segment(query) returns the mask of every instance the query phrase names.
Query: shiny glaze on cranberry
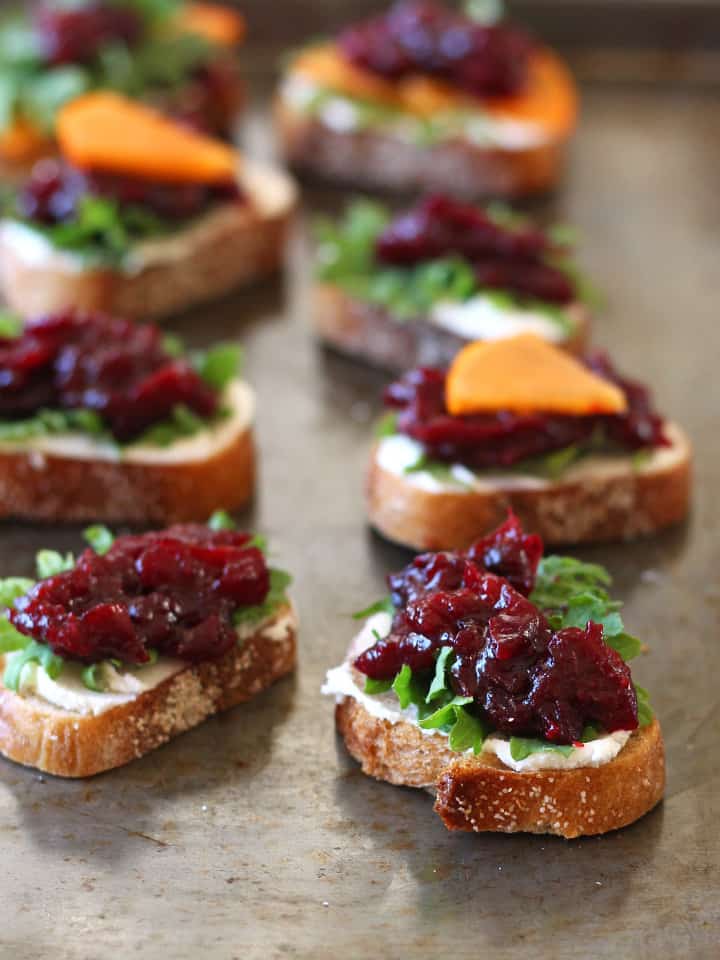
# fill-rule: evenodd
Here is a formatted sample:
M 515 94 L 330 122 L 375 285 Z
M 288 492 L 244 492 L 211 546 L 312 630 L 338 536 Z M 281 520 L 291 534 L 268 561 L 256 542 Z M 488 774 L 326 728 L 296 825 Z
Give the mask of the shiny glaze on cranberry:
M 408 267 L 424 262 L 453 255 L 463 257 L 472 265 L 479 287 L 494 290 L 511 291 L 521 296 L 555 304 L 566 304 L 575 299 L 575 287 L 566 274 L 544 259 L 557 252 L 542 230 L 528 226 L 512 228 L 498 224 L 480 207 L 441 195 L 432 195 L 423 199 L 414 207 L 396 217 L 377 238 L 375 252 L 378 262 L 392 266 Z
M 449 681 L 455 695 L 473 697 L 474 707 L 492 730 L 509 735 L 539 737 L 561 745 L 579 741 L 588 723 L 609 732 L 634 729 L 638 726 L 636 697 L 629 668 L 616 651 L 604 643 L 602 626 L 589 622 L 584 629 L 574 627 L 553 631 L 544 614 L 506 578 L 486 570 L 485 561 L 518 577 L 525 592 L 530 593 L 542 544 L 537 537 L 528 542 L 513 517 L 497 531 L 474 545 L 467 553 L 423 554 L 388 579 L 396 609 L 390 634 L 356 658 L 353 666 L 375 680 L 392 679 L 406 663 L 414 672 L 430 674 L 442 646 L 454 649 Z
M 34 166 L 29 177 L 19 190 L 17 200 L 17 214 L 23 219 L 47 226 L 71 221 L 76 218 L 79 206 L 85 196 L 102 197 L 116 201 L 120 206 L 141 208 L 167 221 L 184 221 L 204 213 L 217 204 L 239 202 L 244 198 L 236 181 L 210 185 L 193 183 L 164 183 L 118 174 L 81 171 L 62 161 L 44 158 Z
M 124 442 L 135 438 L 150 426 L 169 417 L 176 405 L 184 405 L 202 417 L 210 417 L 218 410 L 218 397 L 186 360 L 173 358 L 164 349 L 162 332 L 154 325 L 137 325 L 125 320 L 98 315 L 69 312 L 28 322 L 20 337 L 0 340 L 0 419 L 28 418 L 42 408 L 59 409 L 88 409 L 96 411 L 116 438 Z
M 42 3 L 35 12 L 34 25 L 43 59 L 50 65 L 83 64 L 94 60 L 104 46 L 115 43 L 131 47 L 140 40 L 144 32 L 144 26 L 140 14 L 130 7 L 101 2 L 89 2 L 82 5 L 64 7 L 56 3 Z
M 585 360 L 590 368 L 620 386 L 626 393 L 629 407 L 626 413 L 615 415 L 573 416 L 550 414 L 518 414 L 507 412 L 461 416 L 448 414 L 445 402 L 445 372 L 432 368 L 419 368 L 409 372 L 386 388 L 383 399 L 387 407 L 398 411 L 397 431 L 421 443 L 428 457 L 445 462 L 459 463 L 475 469 L 509 467 L 524 460 L 548 454 L 575 444 L 589 444 L 602 430 L 605 449 L 627 451 L 666 445 L 662 418 L 654 411 L 648 390 L 640 384 L 626 380 L 617 373 L 606 356 L 597 353 Z
M 86 549 L 71 570 L 39 582 L 26 596 L 18 599 L 8 617 L 20 632 L 50 646 L 57 655 L 87 663 L 116 658 L 127 664 L 144 664 L 151 658 L 148 650 L 194 662 L 218 658 L 238 643 L 232 617 L 239 608 L 264 602 L 269 589 L 269 574 L 262 551 L 250 545 L 248 534 L 226 531 L 214 532 L 205 526 L 187 524 L 140 535 L 119 537 L 104 556 Z
M 532 46 L 527 34 L 503 24 L 483 25 L 433 0 L 402 0 L 393 5 L 387 12 L 362 21 L 344 30 L 337 40 L 344 55 L 354 64 L 390 80 L 395 80 L 414 73 L 423 73 L 435 77 L 476 96 L 507 96 L 521 91 L 527 82 L 528 60 Z

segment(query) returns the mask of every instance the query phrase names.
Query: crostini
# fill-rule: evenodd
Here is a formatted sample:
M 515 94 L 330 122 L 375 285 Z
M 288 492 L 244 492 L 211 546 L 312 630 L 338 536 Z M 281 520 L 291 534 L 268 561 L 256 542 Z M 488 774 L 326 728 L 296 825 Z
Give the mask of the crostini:
M 76 559 L 46 549 L 37 555 L 38 581 L 17 577 L 0 580 L 0 740 L 0 753 L 9 759 L 62 777 L 87 777 L 124 764 L 151 751 L 214 714 L 251 699 L 295 667 L 297 619 L 286 592 L 291 577 L 282 570 L 268 568 L 261 539 L 235 531 L 227 514 L 217 514 L 208 525 L 180 525 L 157 531 L 114 539 L 107 527 L 93 527 L 85 532 L 92 545 Z
M 425 367 L 409 372 L 385 390 L 386 415 L 380 423 L 370 461 L 366 490 L 369 521 L 383 536 L 414 549 L 463 549 L 498 524 L 509 507 L 548 543 L 571 543 L 625 539 L 649 534 L 682 520 L 688 512 L 691 480 L 691 444 L 680 427 L 655 413 L 647 388 L 620 375 L 604 354 L 575 358 L 529 333 L 505 340 L 467 345 L 456 357 L 448 371 Z
M 40 156 L 54 152 L 56 114 L 63 104 L 95 88 L 112 89 L 153 104 L 184 122 L 216 135 L 229 136 L 243 95 L 234 49 L 244 36 L 244 21 L 238 13 L 215 4 L 191 3 L 139 3 L 126 0 L 80 0 L 71 4 L 47 0 L 32 5 L 32 12 L 6 16 L 0 26 L 0 169 L 4 175 L 23 170 Z
M 391 595 L 357 616 L 368 619 L 343 664 L 329 671 L 322 692 L 335 697 L 337 728 L 365 773 L 390 783 L 426 789 L 435 795 L 435 811 L 449 830 L 548 833 L 568 838 L 603 833 L 630 824 L 653 808 L 662 799 L 665 779 L 663 738 L 644 689 L 634 684 L 627 661 L 640 652 L 640 642 L 625 632 L 618 608 L 606 591 L 611 579 L 603 568 L 567 557 L 544 556 L 541 538 L 525 535 L 513 515 L 499 529 L 473 544 L 467 553 L 423 554 L 388 579 Z
M 107 91 L 85 95 L 62 108 L 56 121 L 61 160 L 40 160 L 6 206 L 0 225 L 0 287 L 11 308 L 29 316 L 72 308 L 98 310 L 136 319 L 158 318 L 214 298 L 277 270 L 282 262 L 285 235 L 296 197 L 295 185 L 284 173 L 246 162 L 228 145 L 195 132 L 147 106 Z
M 99 315 L 65 313 L 29 322 L 23 330 L 4 317 L 0 336 L 0 474 L 0 515 L 50 521 L 104 521 L 142 524 L 202 520 L 221 507 L 236 510 L 250 498 L 254 489 L 255 459 L 253 438 L 254 394 L 239 376 L 240 347 L 225 343 L 201 352 L 187 353 L 178 338 L 164 336 L 157 327 Z
M 385 12 L 349 27 L 332 41 L 308 46 L 290 61 L 276 99 L 276 123 L 285 157 L 294 168 L 331 180 L 371 187 L 405 191 L 421 189 L 449 190 L 471 196 L 488 195 L 518 197 L 541 193 L 555 186 L 561 173 L 566 145 L 575 127 L 578 107 L 576 87 L 568 69 L 557 55 L 506 22 L 482 23 L 431 0 L 401 0 Z
M 317 335 L 331 347 L 398 373 L 415 366 L 447 366 L 462 346 L 477 340 L 493 340 L 529 330 L 571 352 L 581 352 L 589 333 L 590 305 L 596 296 L 573 262 L 573 232 L 561 225 L 545 230 L 504 206 L 492 205 L 486 209 L 439 194 L 431 195 L 394 217 L 384 205 L 361 200 L 351 205 L 340 223 L 325 218 L 317 223 L 318 246 L 313 321 Z

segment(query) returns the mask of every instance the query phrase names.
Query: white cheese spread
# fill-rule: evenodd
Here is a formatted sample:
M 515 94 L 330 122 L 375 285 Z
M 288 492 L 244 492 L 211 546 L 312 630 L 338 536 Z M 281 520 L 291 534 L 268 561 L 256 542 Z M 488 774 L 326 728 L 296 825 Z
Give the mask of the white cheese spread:
M 338 703 L 347 698 L 354 699 L 371 715 L 392 724 L 406 722 L 416 725 L 423 734 L 429 736 L 447 736 L 441 730 L 425 730 L 418 725 L 417 711 L 414 705 L 402 710 L 393 691 L 378 695 L 368 695 L 360 688 L 350 661 L 375 642 L 377 636 L 384 637 L 390 632 L 391 618 L 388 614 L 382 613 L 370 617 L 352 643 L 347 659 L 339 666 L 328 671 L 321 692 L 326 695 L 333 696 Z M 510 754 L 510 739 L 494 733 L 485 739 L 482 752 L 493 754 L 504 764 L 517 772 L 529 772 L 541 770 L 565 770 L 583 767 L 597 767 L 614 759 L 628 740 L 630 731 L 616 731 L 572 749 L 568 756 L 551 750 L 534 753 L 521 760 L 514 760 Z
M 510 337 L 525 333 L 534 333 L 550 343 L 560 343 L 568 338 L 563 326 L 539 310 L 506 307 L 498 305 L 491 296 L 479 294 L 463 302 L 444 301 L 436 303 L 430 311 L 430 320 L 436 325 L 469 341 L 480 340 L 491 341 Z

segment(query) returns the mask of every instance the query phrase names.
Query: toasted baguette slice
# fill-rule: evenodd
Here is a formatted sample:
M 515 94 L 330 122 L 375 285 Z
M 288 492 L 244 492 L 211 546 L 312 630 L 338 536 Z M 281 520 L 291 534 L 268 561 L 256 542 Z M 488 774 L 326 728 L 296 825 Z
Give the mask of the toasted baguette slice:
M 470 197 L 496 196 L 517 198 L 544 193 L 553 188 L 560 178 L 564 163 L 565 141 L 551 140 L 523 149 L 478 146 L 460 139 L 429 145 L 422 145 L 376 130 L 334 130 L 309 114 L 295 110 L 279 97 L 274 106 L 275 124 L 285 161 L 296 171 L 322 179 L 363 188 L 402 192 L 447 191 Z
M 632 457 L 589 457 L 568 468 L 562 478 L 554 481 L 523 475 L 491 476 L 469 488 L 423 481 L 420 474 L 393 473 L 378 462 L 379 443 L 373 448 L 366 486 L 367 515 L 372 526 L 388 539 L 417 550 L 463 549 L 501 523 L 510 509 L 518 515 L 524 528 L 539 534 L 547 544 L 558 544 L 623 540 L 653 533 L 682 520 L 689 510 L 691 478 L 691 447 L 688 438 L 676 424 L 669 424 L 667 430 L 672 446 L 657 449 L 646 463 L 635 466 Z
M 168 447 L 135 446 L 122 453 L 112 445 L 100 443 L 82 435 L 41 437 L 17 443 L 0 442 L 0 515 L 48 521 L 101 521 L 166 525 L 174 522 L 205 521 L 216 509 L 238 510 L 252 495 L 255 478 L 255 454 L 252 427 L 255 397 L 243 381 L 234 381 L 226 391 L 230 414 L 216 425 Z
M 450 750 L 445 738 L 425 735 L 416 725 L 405 721 L 394 723 L 373 716 L 353 698 L 345 698 L 336 707 L 336 723 L 351 755 L 360 762 L 364 773 L 397 785 L 426 788 L 435 795 L 435 809 L 448 829 L 481 832 L 525 832 L 558 835 L 567 838 L 603 833 L 626 826 L 650 811 L 662 799 L 665 781 L 664 744 L 658 721 L 633 733 L 627 743 L 614 759 L 598 767 L 522 772 L 513 771 L 493 755 L 484 753 L 477 756 L 459 755 Z
M 328 284 L 317 284 L 314 291 L 313 318 L 315 332 L 328 345 L 346 354 L 360 358 L 389 371 L 400 372 L 420 366 L 448 367 L 458 352 L 472 340 L 442 327 L 428 319 L 406 319 L 398 317 L 385 308 L 354 298 L 341 288 Z M 578 302 L 567 307 L 567 316 L 573 327 L 573 333 L 557 345 L 575 354 L 582 353 L 588 338 L 590 323 L 589 313 L 584 305 Z
M 291 609 L 287 607 L 280 610 L 235 648 L 219 659 L 186 666 L 154 687 L 138 695 L 131 701 L 96 715 L 87 715 L 62 709 L 34 696 L 21 696 L 0 686 L 0 753 L 14 761 L 58 776 L 78 778 L 91 776 L 127 763 L 147 753 L 214 714 L 250 699 L 294 669 L 296 660 L 296 619 Z
M 76 256 L 54 249 L 40 234 L 14 221 L 0 221 L 0 288 L 10 308 L 26 316 L 38 316 L 73 308 L 102 312 L 139 320 L 156 319 L 218 297 L 278 270 L 283 260 L 285 239 L 296 200 L 296 186 L 284 173 L 246 163 L 243 167 L 243 181 L 251 202 L 244 204 L 224 204 L 172 236 L 138 245 L 124 269 L 85 266 Z

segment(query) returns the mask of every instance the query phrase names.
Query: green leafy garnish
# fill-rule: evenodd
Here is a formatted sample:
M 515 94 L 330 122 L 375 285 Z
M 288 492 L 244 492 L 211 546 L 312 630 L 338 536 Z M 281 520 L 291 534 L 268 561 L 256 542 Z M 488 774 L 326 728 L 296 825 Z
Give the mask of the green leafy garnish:
M 366 619 L 378 613 L 386 613 L 392 616 L 395 609 L 390 597 L 386 596 L 375 602 L 363 609 L 352 614 L 352 619 L 357 620 Z
M 45 579 L 70 570 L 75 566 L 75 559 L 73 554 L 69 552 L 64 556 L 60 553 L 56 551 L 44 549 L 39 551 L 36 555 L 36 566 L 37 574 L 39 579 Z
M 62 658 L 54 654 L 49 646 L 35 641 L 31 641 L 8 661 L 4 672 L 3 683 L 7 689 L 17 692 L 21 686 L 23 673 L 26 666 L 31 663 L 36 663 L 40 665 L 51 679 L 55 679 L 61 672 L 64 662 Z
M 224 510 L 216 510 L 210 517 L 206 525 L 213 531 L 233 531 L 237 528 L 234 520 L 228 512 Z
M 242 349 L 239 345 L 230 343 L 222 343 L 195 355 L 194 361 L 198 373 L 207 384 L 217 390 L 223 390 L 233 378 L 237 376 L 239 371 L 242 357 Z
M 89 689 L 95 692 L 102 692 L 106 689 L 102 676 L 102 663 L 98 662 L 89 665 L 84 668 L 81 673 L 81 678 L 84 685 Z
M 511 737 L 509 742 L 510 744 L 510 754 L 513 760 L 520 761 L 525 759 L 532 754 L 542 752 L 555 752 L 567 757 L 570 756 L 575 748 L 571 745 L 561 745 L 553 744 L 547 741 L 531 738 Z
M 415 462 L 405 467 L 404 474 L 410 474 L 421 472 L 427 473 L 440 483 L 466 487 L 469 485 L 454 475 L 452 464 L 445 463 L 432 459 L 422 452 Z
M 653 456 L 653 450 L 649 448 L 642 448 L 633 454 L 632 459 L 632 466 L 635 471 L 640 471 L 649 463 Z
M 0 442 L 20 442 L 37 437 L 68 433 L 78 431 L 99 438 L 104 438 L 106 434 L 105 427 L 97 412 L 87 409 L 62 411 L 42 409 L 31 417 L 21 420 L 0 422 Z
M 365 694 L 374 695 L 384 693 L 392 689 L 393 681 L 391 680 L 377 680 L 366 676 L 364 690 Z
M 287 594 L 287 590 L 292 581 L 291 575 L 285 571 L 275 568 L 270 568 L 270 588 L 265 601 L 261 604 L 241 608 L 233 614 L 233 622 L 237 626 L 255 623 L 265 619 L 272 615 L 280 607 L 290 603 Z
M 421 684 L 417 678 L 413 673 L 409 665 L 405 664 L 397 675 L 392 683 L 392 687 L 398 698 L 401 709 L 405 709 L 412 704 L 419 706 L 424 703 L 425 698 L 425 694 Z
M 437 699 L 448 692 L 449 688 L 447 682 L 446 671 L 452 663 L 454 656 L 453 648 L 449 646 L 444 646 L 440 651 L 436 660 L 434 676 L 425 699 L 428 704 Z
M 463 706 L 455 705 L 455 721 L 449 732 L 449 744 L 451 751 L 462 752 L 472 748 L 474 754 L 477 755 L 482 752 L 483 744 L 488 732 L 482 721 Z
M 654 713 L 650 704 L 648 690 L 635 683 L 635 689 L 638 707 L 638 721 L 641 728 L 645 727 L 651 724 L 654 717 Z
M 200 417 L 184 404 L 179 404 L 174 407 L 170 418 L 152 425 L 137 439 L 133 443 L 140 445 L 147 445 L 161 447 L 170 446 L 179 440 L 191 437 L 207 428 L 208 421 Z
M 374 432 L 376 439 L 381 439 L 386 437 L 395 435 L 397 431 L 398 414 L 394 411 L 388 411 L 378 420 L 375 426 Z
M 13 339 L 19 336 L 23 329 L 23 322 L 21 318 L 9 310 L 0 309 L 0 338 Z
M 28 578 L 16 577 L 9 577 L 0 580 L 0 607 L 10 608 L 13 604 L 14 600 L 28 593 L 35 586 L 35 581 Z
M 108 552 L 113 543 L 115 538 L 113 533 L 105 525 L 93 525 L 83 530 L 83 536 L 96 553 L 102 555 Z
M 0 617 L 0 654 L 7 653 L 22 649 L 27 646 L 29 642 L 29 638 L 21 633 L 4 617 Z

